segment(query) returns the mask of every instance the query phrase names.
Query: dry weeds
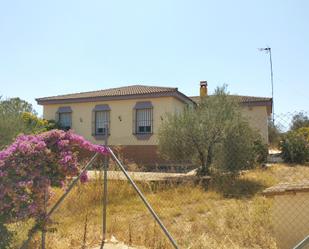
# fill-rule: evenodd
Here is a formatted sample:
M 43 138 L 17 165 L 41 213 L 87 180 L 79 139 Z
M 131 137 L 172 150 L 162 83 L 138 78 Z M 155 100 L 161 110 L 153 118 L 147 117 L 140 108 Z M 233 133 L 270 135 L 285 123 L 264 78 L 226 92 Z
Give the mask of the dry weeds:
M 226 176 L 222 177 L 217 177 L 206 186 L 191 183 L 175 185 L 177 184 L 155 183 L 151 184 L 139 183 L 140 187 L 171 233 L 175 238 L 181 248 L 233 248 L 237 249 L 252 248 L 277 248 L 273 235 L 270 213 L 271 200 L 265 198 L 259 194 L 266 188 L 280 182 L 296 182 L 309 177 L 309 167 L 297 166 L 291 167 L 284 165 L 276 165 L 270 168 L 252 170 L 244 174 L 237 179 L 231 179 Z M 100 241 L 102 228 L 102 179 L 98 178 L 93 181 L 84 185 L 80 184 L 75 188 L 52 218 L 54 222 L 53 227 L 57 228 L 56 232 L 47 234 L 48 249 L 82 248 L 84 237 L 86 242 L 86 248 L 90 248 L 98 245 Z M 130 245 L 142 245 L 147 248 L 158 249 L 172 248 L 155 223 L 130 185 L 123 181 L 108 181 L 108 236 L 114 235 L 118 240 Z M 25 236 L 27 225 L 23 224 L 14 224 L 19 233 L 16 237 L 16 245 Z M 54 201 L 60 196 L 63 191 L 59 189 L 55 189 Z M 33 241 L 33 248 L 38 248 L 39 236 Z

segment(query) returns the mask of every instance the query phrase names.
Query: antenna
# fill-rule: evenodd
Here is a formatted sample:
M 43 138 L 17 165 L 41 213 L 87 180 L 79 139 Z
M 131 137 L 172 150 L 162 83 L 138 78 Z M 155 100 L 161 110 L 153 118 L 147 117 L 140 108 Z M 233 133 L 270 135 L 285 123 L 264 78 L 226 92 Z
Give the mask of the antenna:
M 274 107 L 274 94 L 273 77 L 273 71 L 272 60 L 271 47 L 268 46 L 264 48 L 258 48 L 259 51 L 266 51 L 264 52 L 269 53 L 270 57 L 270 67 L 271 81 L 272 97 L 272 118 L 273 124 L 275 124 Z

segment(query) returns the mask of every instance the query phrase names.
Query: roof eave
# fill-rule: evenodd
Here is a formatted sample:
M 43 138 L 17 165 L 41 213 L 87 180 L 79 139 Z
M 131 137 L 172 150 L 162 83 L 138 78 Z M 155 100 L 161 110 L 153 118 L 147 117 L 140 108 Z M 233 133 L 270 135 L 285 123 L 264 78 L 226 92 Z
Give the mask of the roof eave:
M 78 103 L 93 102 L 106 101 L 117 100 L 138 99 L 151 98 L 170 97 L 174 97 L 185 103 L 191 102 L 194 103 L 190 98 L 185 95 L 181 93 L 176 89 L 175 90 L 175 91 L 164 92 L 154 93 L 141 94 L 137 94 L 118 96 L 107 96 L 87 97 L 71 98 L 67 99 L 63 98 L 64 99 L 58 98 L 60 99 L 49 99 L 39 98 L 35 99 L 39 105 L 60 104 Z

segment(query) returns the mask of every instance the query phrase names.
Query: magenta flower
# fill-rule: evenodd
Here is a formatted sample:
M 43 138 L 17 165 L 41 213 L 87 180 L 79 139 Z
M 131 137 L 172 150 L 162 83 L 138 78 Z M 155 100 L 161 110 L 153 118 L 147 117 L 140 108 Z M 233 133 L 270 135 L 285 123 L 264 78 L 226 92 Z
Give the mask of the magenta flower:
M 67 182 L 73 177 L 77 176 L 80 172 L 80 166 L 78 162 L 78 150 L 81 149 L 99 153 L 103 155 L 108 154 L 108 150 L 103 146 L 93 144 L 86 140 L 81 136 L 75 134 L 70 131 L 66 132 L 59 130 L 53 130 L 37 135 L 21 135 L 16 138 L 15 142 L 0 152 L 0 216 L 5 218 L 4 222 L 9 223 L 18 220 L 27 219 L 32 217 L 39 219 L 44 211 L 44 197 L 47 192 L 50 199 L 50 186 L 58 186 L 65 187 Z M 88 177 L 85 171 L 80 179 L 83 183 L 87 181 Z
M 86 171 L 84 171 L 81 176 L 80 179 L 81 183 L 86 183 L 88 180 L 88 176 Z

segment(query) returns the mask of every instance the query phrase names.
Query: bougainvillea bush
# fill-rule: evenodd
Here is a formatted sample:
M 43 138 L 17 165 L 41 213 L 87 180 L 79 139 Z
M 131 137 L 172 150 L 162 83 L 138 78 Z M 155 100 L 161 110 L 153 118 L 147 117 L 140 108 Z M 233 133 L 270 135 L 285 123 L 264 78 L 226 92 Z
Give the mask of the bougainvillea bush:
M 91 144 L 82 137 L 70 131 L 67 132 L 59 130 L 52 130 L 36 135 L 21 135 L 17 137 L 16 141 L 4 150 L 0 152 L 0 230 L 5 230 L 4 224 L 31 218 L 39 219 L 44 213 L 44 200 L 48 199 L 50 192 L 50 187 L 64 187 L 72 177 L 76 176 L 80 173 L 81 167 L 78 162 L 78 154 L 81 149 L 99 153 L 104 155 L 107 154 L 107 149 L 103 146 Z M 80 180 L 86 180 L 88 176 L 84 175 Z

